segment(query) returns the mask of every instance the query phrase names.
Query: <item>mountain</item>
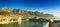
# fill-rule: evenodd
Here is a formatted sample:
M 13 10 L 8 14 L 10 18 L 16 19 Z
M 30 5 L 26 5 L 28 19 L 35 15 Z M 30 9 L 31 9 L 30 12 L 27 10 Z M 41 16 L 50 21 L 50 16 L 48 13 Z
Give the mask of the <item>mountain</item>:
M 19 15 L 25 17 L 35 17 L 33 16 L 40 17 L 46 17 L 51 18 L 49 17 L 54 17 L 54 15 L 50 14 L 44 14 L 43 12 L 33 11 L 35 12 L 31 11 L 30 11 L 19 9 L 15 9 L 11 10 L 10 8 L 5 7 L 1 9 L 0 10 L 0 15 L 17 15 L 18 16 Z

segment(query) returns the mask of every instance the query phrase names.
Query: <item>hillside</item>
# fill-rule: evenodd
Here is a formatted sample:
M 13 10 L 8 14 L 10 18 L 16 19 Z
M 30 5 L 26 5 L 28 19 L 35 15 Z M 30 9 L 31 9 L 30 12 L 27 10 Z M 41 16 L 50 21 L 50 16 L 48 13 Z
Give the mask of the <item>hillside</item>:
M 4 15 L 2 16 L 6 15 L 4 16 L 13 15 L 17 15 L 18 16 L 19 15 L 25 17 L 35 17 L 33 16 L 40 17 L 46 17 L 50 18 L 51 17 L 55 17 L 51 14 L 44 14 L 43 12 L 33 11 L 35 12 L 25 10 L 19 9 L 13 9 L 13 10 L 9 8 L 5 7 L 1 9 L 0 10 L 0 15 Z

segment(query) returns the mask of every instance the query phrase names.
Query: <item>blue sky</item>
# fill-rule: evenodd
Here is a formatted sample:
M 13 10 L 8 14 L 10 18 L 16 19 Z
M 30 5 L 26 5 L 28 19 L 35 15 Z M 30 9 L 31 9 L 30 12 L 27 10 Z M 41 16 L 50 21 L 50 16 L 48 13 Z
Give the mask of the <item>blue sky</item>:
M 60 0 L 0 0 L 0 8 L 7 6 L 8 7 L 12 9 L 17 8 L 19 8 L 25 10 L 36 11 L 40 11 L 41 12 L 53 14 L 53 15 L 58 16 L 60 17 Z

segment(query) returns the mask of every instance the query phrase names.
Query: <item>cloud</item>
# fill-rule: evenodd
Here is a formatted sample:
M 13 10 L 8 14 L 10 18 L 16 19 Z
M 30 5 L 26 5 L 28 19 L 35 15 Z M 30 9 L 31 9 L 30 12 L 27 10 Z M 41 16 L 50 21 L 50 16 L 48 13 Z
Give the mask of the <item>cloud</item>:
M 54 15 L 60 17 L 60 8 L 58 6 L 57 8 L 45 10 L 39 10 L 45 13 L 53 14 Z
M 55 16 L 60 17 L 60 6 L 56 6 L 58 7 L 48 9 L 44 8 L 36 9 L 35 10 L 33 9 L 28 11 L 38 11 L 50 14 L 53 14 Z

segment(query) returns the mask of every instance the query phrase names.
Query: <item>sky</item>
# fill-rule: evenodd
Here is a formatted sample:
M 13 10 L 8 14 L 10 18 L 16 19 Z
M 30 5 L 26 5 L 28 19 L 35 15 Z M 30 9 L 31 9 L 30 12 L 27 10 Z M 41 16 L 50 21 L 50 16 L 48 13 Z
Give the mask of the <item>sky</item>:
M 60 17 L 60 0 L 0 0 L 0 8 L 2 8 L 6 6 L 12 9 L 17 8 L 19 8 L 25 10 L 33 11 L 37 11 L 47 13 L 52 14 L 56 16 Z

